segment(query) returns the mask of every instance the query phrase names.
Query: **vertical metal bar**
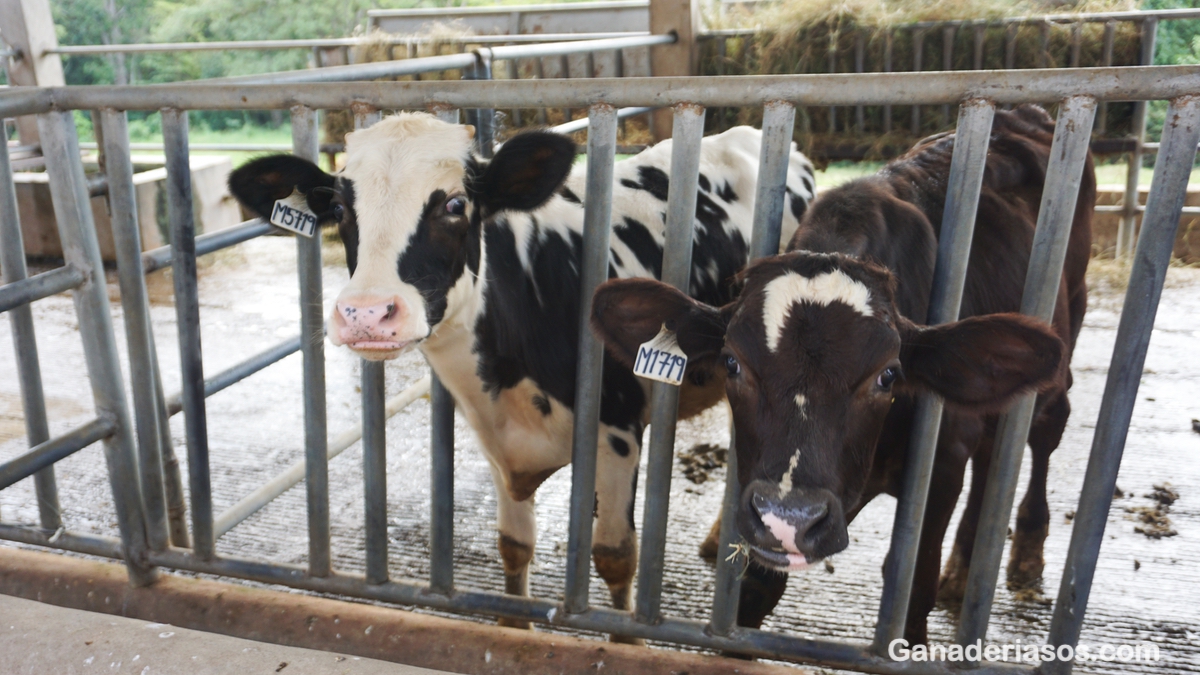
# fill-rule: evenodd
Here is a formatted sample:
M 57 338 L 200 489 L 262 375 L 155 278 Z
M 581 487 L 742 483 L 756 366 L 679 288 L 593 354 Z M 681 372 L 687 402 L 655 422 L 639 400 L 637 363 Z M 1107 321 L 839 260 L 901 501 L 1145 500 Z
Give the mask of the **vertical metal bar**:
M 1049 63 L 1049 47 L 1052 24 L 1048 21 L 1042 21 L 1039 27 L 1040 39 L 1039 48 L 1036 57 L 1036 68 L 1046 68 Z
M 931 293 L 927 324 L 936 325 L 956 320 L 959 314 L 995 105 L 981 98 L 961 102 Z M 897 506 L 890 548 L 884 571 L 884 586 L 873 648 L 883 654 L 892 640 L 903 637 L 942 414 L 942 401 L 934 396 L 923 395 L 918 397 L 904 481 Z
M 764 105 L 762 142 L 750 250 L 751 260 L 773 255 L 779 251 L 787 174 L 795 122 L 795 107 L 788 102 L 772 101 Z M 726 470 L 726 483 L 723 498 L 714 595 L 710 628 L 716 635 L 728 635 L 736 623 L 742 562 L 730 556 L 731 545 L 737 540 L 736 515 L 740 497 L 740 485 L 737 472 L 736 440 L 731 422 L 731 437 Z
M 151 362 L 154 366 L 153 374 L 155 407 L 160 437 L 159 442 L 163 472 L 169 535 L 171 544 L 180 548 L 188 548 L 192 546 L 187 527 L 187 511 L 179 460 L 175 451 L 169 423 L 170 416 L 167 409 L 156 347 L 156 343 L 152 340 L 149 344 Z
M 1136 239 L 1136 228 L 1140 198 L 1139 183 L 1145 137 L 1147 101 L 1136 101 L 1134 105 L 1131 134 L 1134 142 L 1134 150 L 1130 151 L 1122 215 L 1119 223 L 1116 245 L 1116 255 L 1117 259 L 1126 258 L 1132 254 L 1132 247 Z M 1158 21 L 1156 17 L 1148 17 L 1142 21 L 1141 49 L 1139 59 L 1139 65 L 1153 65 Z
M 974 26 L 974 43 L 973 66 L 974 71 L 983 69 L 987 24 L 982 23 Z
M 388 580 L 387 484 L 386 445 L 386 421 L 384 388 L 385 380 L 384 362 L 363 360 L 361 377 L 363 429 L 363 457 L 366 557 L 366 580 L 368 584 L 381 584 Z
M 431 411 L 431 475 L 430 588 L 433 592 L 448 595 L 453 589 L 454 572 L 453 545 L 454 513 L 454 399 L 437 377 L 433 376 L 430 389 Z
M 957 28 L 954 24 L 943 26 L 942 33 L 942 41 L 943 71 L 949 71 L 953 70 L 953 51 Z M 951 105 L 947 104 L 943 104 L 941 112 L 941 124 L 943 127 L 947 125 L 949 121 Z
M 9 311 L 28 443 L 31 448 L 50 439 L 31 306 L 23 305 Z M 0 182 L 0 267 L 3 283 L 13 283 L 28 277 L 16 195 L 6 137 L 0 137 Z M 53 532 L 62 526 L 61 515 L 53 466 L 35 473 L 35 489 L 41 526 Z
M 195 229 L 188 147 L 188 117 L 186 111 L 165 108 L 161 113 L 168 175 L 167 194 L 171 226 L 172 264 L 182 375 L 182 392 L 188 460 L 189 485 L 192 516 L 193 549 L 197 557 L 208 560 L 214 556 L 214 542 L 205 397 L 197 280 L 195 244 Z
M 141 253 L 142 249 L 129 144 L 126 112 L 109 109 L 100 111 L 99 122 L 102 131 L 112 234 L 117 257 L 118 271 L 130 364 L 131 385 L 134 404 L 140 473 L 149 547 L 156 551 L 164 551 L 168 543 L 167 519 L 160 446 L 161 437 L 155 399 L 155 363 L 151 361 L 152 352 L 149 345 L 153 338 Z
M 50 186 L 53 205 L 65 261 L 86 272 L 87 280 L 72 293 L 88 374 L 98 415 L 113 420 L 116 431 L 104 441 L 105 456 L 124 556 L 131 583 L 138 586 L 153 583 L 155 572 L 146 562 L 147 544 L 131 420 L 126 404 L 124 385 L 111 318 L 103 269 L 72 112 L 52 112 L 39 115 L 37 123 Z
M 1104 26 L 1102 56 L 1102 65 L 1107 67 L 1112 66 L 1116 24 L 1115 20 L 1107 20 Z M 1109 105 L 1108 102 L 1101 102 L 1099 110 L 1099 118 L 1096 124 L 1096 132 L 1102 135 L 1106 133 L 1107 129 L 1107 113 Z
M 1021 24 L 1015 22 L 1009 22 L 1005 28 L 1005 56 L 1004 69 L 1011 69 L 1015 68 L 1016 38 Z
M 865 51 L 865 35 L 863 29 L 855 29 L 855 73 L 864 73 Z M 858 104 L 855 108 L 855 127 L 857 132 L 861 134 L 865 132 L 864 106 Z
M 1147 350 L 1186 195 L 1186 189 L 1200 139 L 1200 96 L 1187 96 L 1173 100 L 1168 109 L 1140 237 L 1134 258 L 1082 491 L 1071 534 L 1071 539 L 1047 640 L 1049 645 L 1077 645 L 1085 614 L 1117 476 L 1145 362 Z M 1047 675 L 1070 675 L 1073 663 L 1053 660 L 1040 666 Z
M 297 235 L 297 261 L 300 292 L 303 377 L 304 389 L 306 482 L 309 540 L 309 575 L 317 577 L 328 576 L 331 570 L 328 481 L 327 435 L 321 240 L 319 234 L 311 238 Z M 296 156 L 316 162 L 318 158 L 318 132 L 316 111 L 301 105 L 291 109 L 293 152 Z
M 514 81 L 519 79 L 519 60 L 514 58 L 506 61 L 508 79 Z M 510 112 L 513 122 L 513 127 L 521 127 L 521 108 L 513 108 Z
M 647 463 L 647 475 L 635 614 L 638 621 L 655 624 L 661 617 L 661 595 L 671 477 L 678 406 L 679 387 L 655 381 L 651 388 L 651 424 Z M 687 293 L 690 288 L 692 246 L 696 209 L 701 143 L 704 129 L 705 111 L 701 105 L 681 104 L 674 107 L 672 138 L 671 173 L 668 190 L 662 280 Z
M 728 38 L 724 35 L 715 37 L 717 53 L 716 70 L 718 76 L 724 76 L 726 73 L 728 48 Z M 723 131 L 727 129 L 726 122 L 728 109 L 724 107 L 720 107 L 716 109 L 716 115 L 718 122 L 716 129 L 718 131 Z
M 829 33 L 828 54 L 828 72 L 834 75 L 837 71 L 837 63 L 838 35 L 836 31 Z M 829 133 L 833 134 L 837 132 L 837 114 L 838 110 L 837 106 L 828 106 L 828 129 Z
M 912 34 L 913 52 L 913 72 L 921 72 L 923 68 L 923 51 L 925 32 L 923 28 L 914 29 Z M 921 116 L 921 105 L 913 105 L 911 108 L 911 121 L 910 130 L 912 135 L 916 136 L 920 134 Z
M 545 79 L 544 62 L 541 57 L 534 58 L 534 75 L 535 79 L 541 80 Z M 543 126 L 547 124 L 547 109 L 543 107 L 538 109 L 537 116 L 537 124 Z
M 1083 22 L 1079 21 L 1071 23 L 1069 66 L 1073 68 L 1079 67 L 1081 50 Z
M 559 61 L 560 77 L 563 79 L 570 79 L 570 75 L 569 60 L 568 56 L 564 54 L 559 57 Z M 570 108 L 563 108 L 564 122 L 572 121 L 572 112 Z
M 895 34 L 893 29 L 887 29 L 884 34 L 885 43 L 884 46 L 884 71 L 889 73 L 893 71 L 894 38 Z M 885 134 L 891 134 L 893 124 L 892 117 L 892 108 L 891 104 L 884 104 L 882 113 L 883 120 L 883 130 Z
M 595 69 L 594 52 L 587 52 L 585 55 L 585 69 L 586 77 L 590 79 L 595 78 Z
M 490 158 L 494 150 L 494 125 L 495 111 L 491 109 L 471 109 L 467 110 L 468 123 L 476 127 L 475 140 L 477 150 L 483 158 Z M 492 68 L 490 58 L 484 56 L 477 53 L 476 64 L 470 73 L 464 73 L 464 79 L 479 80 L 492 80 Z
M 576 378 L 576 400 L 572 452 L 572 488 L 566 575 L 565 609 L 572 614 L 587 610 L 595 485 L 596 451 L 598 438 L 603 354 L 603 345 L 594 338 L 588 326 L 594 290 L 607 276 L 610 255 L 611 201 L 617 125 L 616 108 L 607 104 L 594 104 L 589 111 L 587 178 L 581 271 L 579 342 Z
M 387 481 L 386 446 L 385 362 L 361 360 L 361 368 L 363 473 L 364 481 L 365 578 L 368 584 L 382 584 L 388 580 Z M 360 105 L 353 108 L 355 129 L 364 129 L 378 122 L 381 117 L 379 110 Z
M 1060 106 L 1027 272 L 1020 312 L 1047 323 L 1052 322 L 1073 222 L 1096 109 L 1095 98 L 1081 96 L 1065 99 Z M 959 644 L 967 645 L 986 638 L 991 609 L 1023 456 L 1037 397 L 1035 392 L 1023 396 L 1001 417 L 982 504 L 981 517 L 976 531 L 966 589 L 956 638 Z

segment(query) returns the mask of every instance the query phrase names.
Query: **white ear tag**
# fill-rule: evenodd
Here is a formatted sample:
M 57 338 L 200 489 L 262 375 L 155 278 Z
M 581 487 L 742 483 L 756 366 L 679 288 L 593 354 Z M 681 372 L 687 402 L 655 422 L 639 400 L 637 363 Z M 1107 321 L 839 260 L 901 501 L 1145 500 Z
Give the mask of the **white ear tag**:
M 317 217 L 308 207 L 306 197 L 295 189 L 287 198 L 275 201 L 269 222 L 273 225 L 310 238 L 314 236 L 317 226 Z
M 636 375 L 676 386 L 681 385 L 688 360 L 686 354 L 678 345 L 675 333 L 664 326 L 656 336 L 639 347 L 633 370 Z

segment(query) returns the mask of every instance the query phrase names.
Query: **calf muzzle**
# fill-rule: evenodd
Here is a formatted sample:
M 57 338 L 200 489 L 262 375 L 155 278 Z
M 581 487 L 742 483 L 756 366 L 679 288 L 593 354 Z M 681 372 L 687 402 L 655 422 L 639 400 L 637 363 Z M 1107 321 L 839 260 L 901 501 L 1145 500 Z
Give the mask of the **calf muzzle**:
M 786 491 L 779 484 L 757 479 L 745 488 L 739 514 L 739 531 L 750 547 L 752 558 L 761 565 L 780 571 L 799 571 L 816 561 L 843 550 L 848 544 L 845 515 L 840 501 L 830 490 L 811 488 L 796 488 Z

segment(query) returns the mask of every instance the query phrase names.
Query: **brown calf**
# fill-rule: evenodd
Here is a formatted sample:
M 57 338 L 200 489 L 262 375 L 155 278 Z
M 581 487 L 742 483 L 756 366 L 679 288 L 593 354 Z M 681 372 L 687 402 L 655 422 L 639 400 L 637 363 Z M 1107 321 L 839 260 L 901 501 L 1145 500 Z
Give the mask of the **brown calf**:
M 967 460 L 974 462 L 968 505 L 940 583 L 942 599 L 961 600 L 1000 410 L 1026 390 L 1041 392 L 1029 441 L 1034 454 L 1030 486 L 1019 510 L 1009 571 L 1010 584 L 1027 585 L 1040 580 L 1049 517 L 1045 494 L 1048 457 L 1060 440 L 1068 415 L 1069 361 L 1086 306 L 1085 273 L 1096 184 L 1090 158 L 1084 174 L 1054 319 L 1050 327 L 1018 313 L 1053 132 L 1053 121 L 1038 107 L 996 113 L 985 173 L 960 321 L 936 327 L 924 327 L 954 136 L 930 138 L 876 174 L 829 191 L 813 204 L 784 255 L 763 260 L 746 271 L 739 300 L 719 309 L 701 304 L 653 280 L 613 280 L 599 289 L 594 302 L 593 327 L 616 357 L 627 362 L 665 323 L 689 357 L 721 367 L 737 430 L 739 478 L 743 491 L 737 524 L 752 553 L 738 623 L 757 627 L 781 597 L 787 571 L 797 571 L 848 546 L 847 524 L 876 495 L 899 493 L 909 445 L 916 392 L 933 392 L 946 400 L 906 630 L 910 643 L 925 641 L 927 616 L 938 596 L 942 540 L 961 490 Z

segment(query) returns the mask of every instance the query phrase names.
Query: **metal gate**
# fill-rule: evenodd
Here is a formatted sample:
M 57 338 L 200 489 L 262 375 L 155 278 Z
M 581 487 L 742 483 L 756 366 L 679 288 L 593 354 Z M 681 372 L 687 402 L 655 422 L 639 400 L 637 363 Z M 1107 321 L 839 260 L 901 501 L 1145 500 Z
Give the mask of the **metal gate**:
M 437 383 L 433 385 L 431 575 L 427 581 L 389 578 L 383 467 L 385 411 L 381 365 L 363 367 L 363 425 L 366 508 L 366 575 L 332 570 L 330 551 L 319 241 L 298 239 L 304 365 L 309 554 L 307 567 L 218 556 L 209 482 L 204 397 L 235 377 L 205 379 L 199 337 L 195 258 L 222 236 L 195 237 L 188 172 L 187 111 L 202 109 L 290 109 L 296 155 L 316 159 L 316 110 L 351 108 L 364 126 L 389 109 L 427 109 L 455 121 L 460 109 L 523 107 L 587 107 L 590 121 L 581 303 L 588 307 L 593 289 L 606 275 L 618 106 L 673 107 L 675 137 L 664 266 L 668 283 L 686 280 L 705 106 L 762 105 L 764 133 L 751 248 L 755 257 L 777 251 L 787 160 L 797 105 L 958 104 L 960 113 L 931 302 L 931 324 L 957 319 L 994 109 L 997 105 L 1058 101 L 1059 115 L 1021 311 L 1047 320 L 1052 312 L 1078 187 L 1098 101 L 1169 99 L 1170 105 L 1121 321 L 1048 642 L 1056 646 L 1077 644 L 1144 359 L 1200 134 L 1200 72 L 1188 66 L 1039 71 L 469 82 L 327 83 L 293 86 L 231 83 L 9 90 L 0 94 L 0 117 L 37 114 L 67 263 L 57 270 L 26 279 L 7 155 L 0 164 L 0 237 L 6 284 L 0 288 L 0 311 L 13 311 L 31 452 L 0 467 L 0 488 L 36 474 L 40 500 L 53 498 L 53 462 L 103 439 L 122 538 L 73 534 L 43 510 L 41 526 L 0 522 L 0 538 L 126 560 L 133 582 L 148 584 L 159 566 L 389 602 L 646 638 L 665 642 L 878 673 L 952 673 L 945 663 L 900 663 L 881 656 L 890 640 L 902 636 L 941 410 L 938 399 L 923 400 L 896 520 L 874 644 L 852 644 L 735 627 L 738 581 L 735 563 L 720 555 L 710 620 L 702 622 L 663 616 L 660 603 L 668 496 L 674 437 L 673 389 L 656 387 L 635 610 L 629 613 L 589 605 L 590 547 L 602 348 L 586 329 L 580 333 L 568 557 L 564 600 L 519 597 L 456 587 L 453 557 L 453 401 Z M 125 110 L 162 110 L 167 159 L 176 308 L 179 321 L 191 504 L 191 546 L 171 535 L 162 469 L 165 408 L 148 330 L 141 257 L 136 246 Z M 47 439 L 28 303 L 73 288 L 98 419 L 60 438 Z M 964 645 L 984 638 L 1033 402 L 1026 396 L 1004 416 L 992 465 L 957 640 Z M 114 228 L 118 233 L 119 266 L 133 363 L 137 442 L 126 404 L 71 110 L 101 110 Z M 732 544 L 738 487 L 731 465 L 725 493 L 721 545 Z M 1032 668 L 987 662 L 975 664 L 981 672 L 1028 673 Z M 1044 664 L 1041 672 L 1068 673 L 1069 662 Z

